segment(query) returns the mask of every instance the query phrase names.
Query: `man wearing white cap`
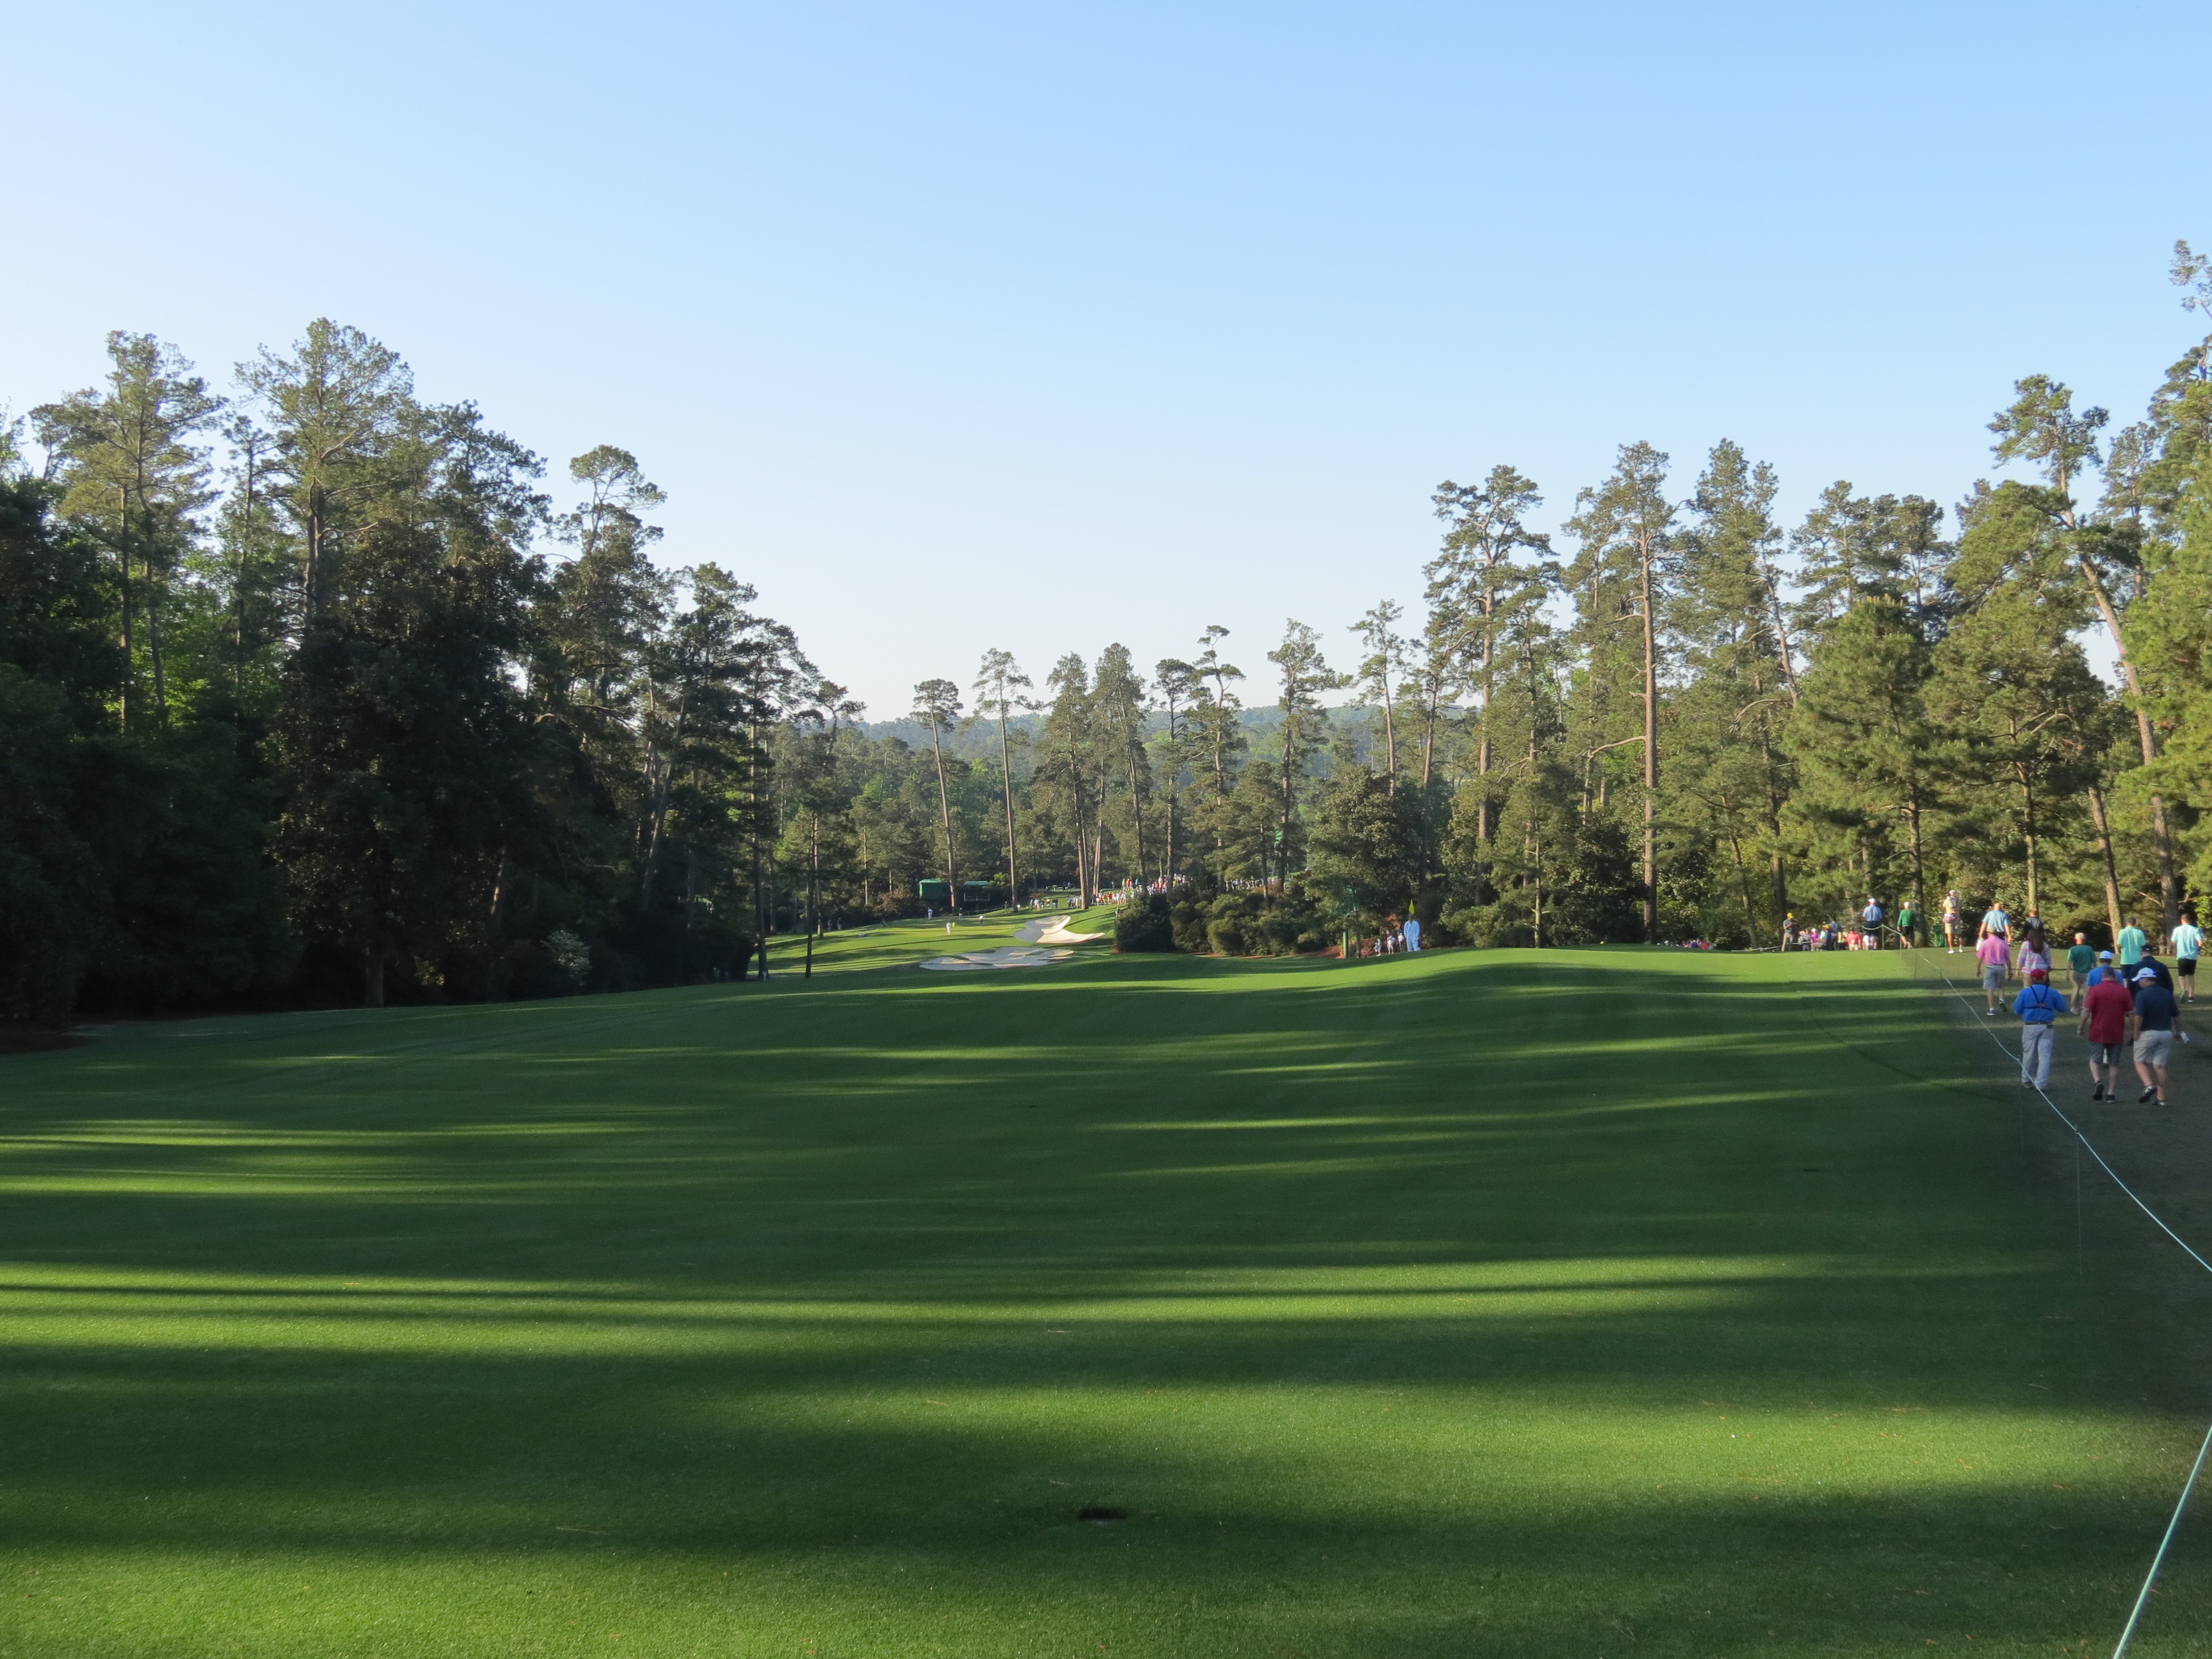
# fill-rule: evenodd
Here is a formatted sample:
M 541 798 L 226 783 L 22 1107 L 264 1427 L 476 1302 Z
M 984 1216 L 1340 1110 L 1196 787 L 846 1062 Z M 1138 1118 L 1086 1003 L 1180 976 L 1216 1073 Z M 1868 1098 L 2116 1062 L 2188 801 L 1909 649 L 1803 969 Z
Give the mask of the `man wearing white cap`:
M 2136 1068 L 2144 1085 L 2138 1102 L 2165 1105 L 2168 1065 L 2179 1011 L 2172 992 L 2162 986 L 2154 972 L 2146 968 L 2138 969 L 2133 988 L 2137 1030 L 2133 1053 Z

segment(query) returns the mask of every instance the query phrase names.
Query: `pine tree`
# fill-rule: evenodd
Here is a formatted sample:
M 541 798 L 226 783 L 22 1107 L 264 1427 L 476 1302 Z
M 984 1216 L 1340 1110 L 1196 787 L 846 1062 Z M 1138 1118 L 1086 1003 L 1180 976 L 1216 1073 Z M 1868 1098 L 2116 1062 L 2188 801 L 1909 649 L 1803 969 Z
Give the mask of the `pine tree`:
M 240 380 L 254 401 L 275 443 L 269 471 L 275 498 L 297 539 L 302 623 L 312 621 L 331 600 L 338 576 L 333 568 L 349 544 L 420 481 L 434 453 L 413 391 L 412 374 L 397 355 L 357 329 L 319 319 L 310 323 L 289 357 L 266 349 L 237 368 Z
M 1279 752 L 1275 761 L 1276 811 L 1274 830 L 1274 878 L 1279 884 L 1285 880 L 1297 845 L 1302 793 L 1312 757 L 1322 744 L 1327 723 L 1318 700 L 1320 693 L 1343 688 L 1348 679 L 1329 669 L 1321 648 L 1319 634 L 1304 623 L 1288 618 L 1282 643 L 1267 658 L 1278 669 Z
M 1240 719 L 1242 704 L 1231 684 L 1245 678 L 1242 669 L 1222 659 L 1218 647 L 1231 631 L 1218 624 L 1208 625 L 1200 641 L 1201 649 L 1191 664 L 1196 702 L 1194 715 L 1197 738 L 1204 746 L 1211 787 L 1210 815 L 1217 816 L 1225 809 L 1247 743 Z M 1222 842 L 1217 828 L 1215 844 L 1218 850 Z
M 1771 466 L 1752 464 L 1740 447 L 1725 440 L 1715 447 L 1688 506 L 1692 517 L 1675 546 L 1668 629 L 1680 642 L 1687 683 L 1674 696 L 1674 791 L 1707 835 L 1727 844 L 1748 938 L 1766 936 L 1790 908 L 1782 817 L 1794 782 L 1780 738 L 1795 697 L 1781 621 L 1775 601 L 1775 548 L 1782 538 L 1771 510 L 1778 485 Z M 1746 850 L 1765 863 L 1765 905 L 1753 902 Z
M 1024 695 L 1033 684 L 1010 653 L 994 647 L 985 653 L 972 689 L 975 696 L 978 717 L 992 720 L 995 725 L 1000 755 L 1009 902 L 1018 903 L 1020 896 L 1011 740 L 1008 723 L 1016 711 L 1030 706 Z
M 288 669 L 272 747 L 287 804 L 277 829 L 301 933 L 340 946 L 359 963 L 368 1006 L 382 1006 L 389 967 L 404 963 L 423 983 L 436 986 L 453 951 L 477 942 L 497 906 L 506 848 L 534 811 L 527 788 L 529 714 L 507 667 L 520 656 L 530 577 L 518 535 L 531 511 L 533 459 L 477 426 L 471 411 L 448 411 L 435 434 L 438 459 L 419 490 L 396 501 L 350 540 L 343 574 L 324 567 L 324 599 Z
M 127 734 L 140 720 L 135 621 L 143 616 L 145 653 L 153 686 L 149 714 L 154 726 L 167 725 L 171 713 L 162 629 L 171 580 L 201 532 L 194 515 L 211 500 L 208 451 L 195 440 L 210 426 L 223 406 L 180 353 L 151 336 L 118 331 L 106 339 L 111 367 L 105 390 L 88 389 L 33 411 L 42 438 L 61 462 L 62 510 L 86 523 L 104 525 L 117 561 L 119 635 L 131 668 L 124 684 L 120 725 Z
M 2015 383 L 2016 401 L 1989 422 L 1998 441 L 1992 447 L 2000 463 L 2025 459 L 2042 470 L 2048 512 L 2056 534 L 2063 538 L 2116 652 L 2119 672 L 2136 714 L 2137 742 L 2146 772 L 2155 767 L 2158 744 L 2136 669 L 2129 653 L 2121 614 L 2130 587 L 2141 574 L 2140 543 L 2131 526 L 2116 534 L 2112 527 L 2085 525 L 2079 520 L 2071 492 L 2075 477 L 2100 461 L 2098 434 L 2109 420 L 2104 409 L 2074 411 L 2071 391 L 2063 384 L 2037 374 Z M 2169 931 L 2179 920 L 2179 908 L 2173 842 L 2165 797 L 2154 785 L 2148 796 L 2163 922 Z
M 1582 539 L 1583 550 L 1569 578 L 1589 599 L 1583 619 L 1593 648 L 1593 669 L 1604 672 L 1604 659 L 1619 652 L 1622 624 L 1634 624 L 1640 661 L 1644 914 L 1645 938 L 1656 939 L 1658 929 L 1658 816 L 1660 784 L 1659 701 L 1662 647 L 1660 608 L 1666 601 L 1665 577 L 1674 533 L 1675 509 L 1663 494 L 1668 457 L 1646 442 L 1622 446 L 1613 474 L 1604 484 L 1581 491 L 1570 529 Z
M 1864 884 L 1877 890 L 1895 873 L 1885 867 L 1890 848 L 1899 837 L 1909 892 L 1924 896 L 1928 829 L 1946 802 L 1942 768 L 1949 745 L 1926 707 L 1923 692 L 1931 672 L 1930 651 L 1900 598 L 1877 594 L 1862 599 L 1832 626 L 1804 675 L 1784 740 L 1799 769 L 1802 786 L 1792 807 L 1815 823 L 1842 830 L 1859 842 L 1865 861 Z
M 911 718 L 924 726 L 930 737 L 934 766 L 943 846 L 943 868 L 951 904 L 957 906 L 962 894 L 957 874 L 952 822 L 943 751 L 943 737 L 952 729 L 960 711 L 961 700 L 957 684 L 948 680 L 934 678 L 915 685 Z
M 1474 698 L 1473 742 L 1477 838 L 1487 841 L 1496 807 L 1490 777 L 1498 762 L 1492 708 L 1506 663 L 1506 642 L 1519 617 L 1545 605 L 1559 580 L 1547 536 L 1528 529 L 1525 518 L 1543 503 L 1536 484 L 1510 465 L 1499 465 L 1480 487 L 1443 483 L 1432 497 L 1437 514 L 1449 524 L 1441 552 L 1425 567 L 1430 617 L 1425 632 L 1434 664 L 1429 676 L 1430 732 L 1425 733 L 1423 782 L 1428 780 L 1435 707 L 1446 694 L 1447 684 L 1466 686 Z

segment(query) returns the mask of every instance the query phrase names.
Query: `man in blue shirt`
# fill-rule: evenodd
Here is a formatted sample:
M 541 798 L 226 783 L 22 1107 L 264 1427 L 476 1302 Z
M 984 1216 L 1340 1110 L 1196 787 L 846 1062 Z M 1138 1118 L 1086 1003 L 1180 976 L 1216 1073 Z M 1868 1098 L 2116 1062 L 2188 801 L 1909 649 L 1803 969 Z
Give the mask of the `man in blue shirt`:
M 2054 1022 L 2069 1011 L 2067 997 L 2049 987 L 2047 971 L 2039 968 L 2031 970 L 2027 985 L 2015 1000 L 2013 1011 L 2022 1021 L 2021 1043 L 2022 1086 L 2045 1087 L 2049 1081 L 2053 1048 Z
M 1997 936 L 2010 943 L 2010 918 L 2002 907 L 2001 900 L 1993 899 L 1990 906 L 1982 920 L 1981 933 L 1983 936 Z
M 2159 982 L 2156 974 L 2145 968 L 2136 974 L 2133 988 L 2137 1028 L 2133 1053 L 2136 1068 L 2144 1085 L 2138 1102 L 2166 1104 L 2166 1085 L 2172 1047 L 2175 1040 L 2179 1008 L 2172 992 Z
M 2088 975 L 2082 987 L 2084 990 L 2108 978 L 2118 979 L 2125 983 L 2115 965 L 2114 953 L 2108 949 L 2096 953 L 2096 965 Z
M 2126 921 L 2116 940 L 2119 964 L 2124 969 L 2131 969 L 2143 955 L 2148 941 L 2144 932 L 2130 916 Z

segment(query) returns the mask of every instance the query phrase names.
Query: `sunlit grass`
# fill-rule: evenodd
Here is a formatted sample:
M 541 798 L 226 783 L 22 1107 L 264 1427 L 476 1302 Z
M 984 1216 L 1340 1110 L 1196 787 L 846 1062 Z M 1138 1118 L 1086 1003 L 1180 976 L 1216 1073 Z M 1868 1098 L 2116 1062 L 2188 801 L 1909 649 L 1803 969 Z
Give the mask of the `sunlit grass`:
M 1722 958 L 1632 951 L 1245 963 L 1085 955 L 1049 969 L 965 977 L 916 972 L 946 937 L 919 923 L 824 941 L 811 981 L 781 946 L 776 981 L 616 999 L 124 1029 L 97 1048 L 7 1060 L 0 1097 L 0 1656 L 574 1655 L 1446 1655 L 2049 1653 L 2109 1641 L 2202 1427 L 2174 1347 L 2130 1325 L 2125 1289 L 2076 1272 L 2070 1213 L 2022 1176 L 2015 1125 L 1925 1000 L 1879 958 Z M 2185 1547 L 2139 1653 L 2193 1652 L 2207 1626 L 2204 1576 Z M 952 949 L 1006 942 L 1017 917 L 963 925 Z

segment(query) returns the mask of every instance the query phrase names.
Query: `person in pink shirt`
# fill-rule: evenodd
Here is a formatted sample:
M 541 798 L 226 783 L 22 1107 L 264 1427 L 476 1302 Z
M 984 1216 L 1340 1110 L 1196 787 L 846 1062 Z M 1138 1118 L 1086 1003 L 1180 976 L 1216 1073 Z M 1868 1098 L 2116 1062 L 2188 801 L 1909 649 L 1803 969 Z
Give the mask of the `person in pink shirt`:
M 1986 1015 L 1993 1018 L 1998 1013 L 2000 995 L 2008 976 L 2008 949 L 2006 939 L 2002 933 L 1984 931 L 1975 950 L 1987 1000 Z

